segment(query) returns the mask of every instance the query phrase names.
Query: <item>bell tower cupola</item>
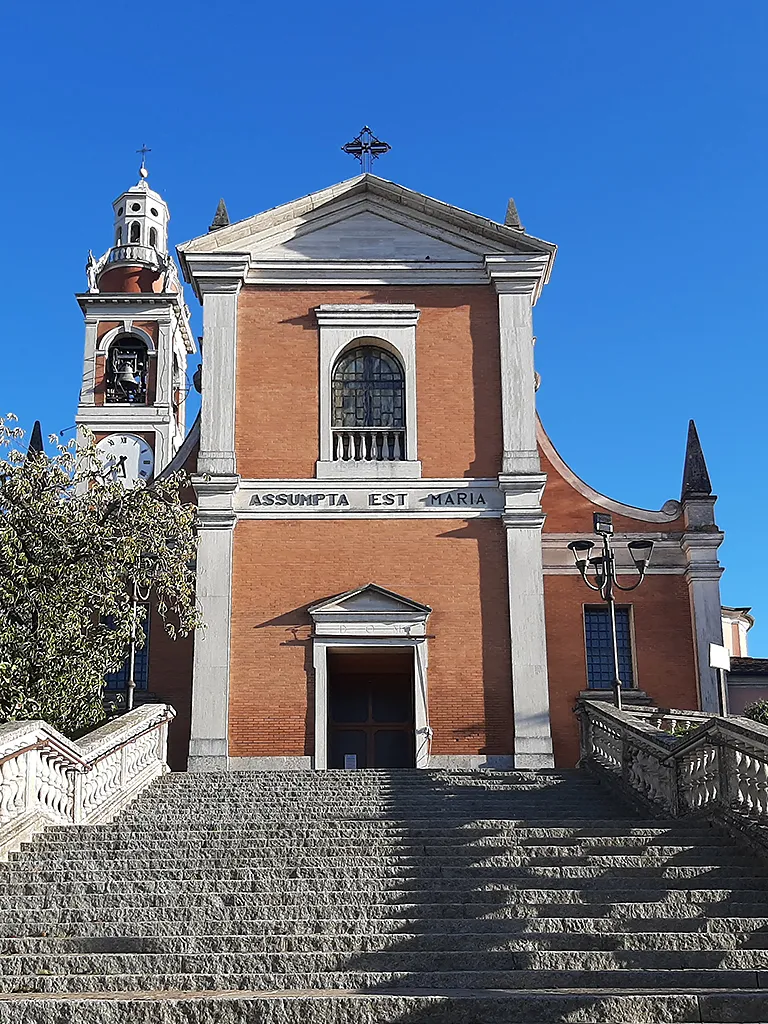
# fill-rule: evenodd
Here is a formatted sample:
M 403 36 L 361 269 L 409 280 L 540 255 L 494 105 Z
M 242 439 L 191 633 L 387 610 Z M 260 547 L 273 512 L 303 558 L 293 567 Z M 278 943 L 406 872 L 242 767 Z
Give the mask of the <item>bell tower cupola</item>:
M 145 292 L 169 290 L 165 277 L 169 271 L 171 262 L 168 252 L 168 224 L 170 217 L 169 208 L 160 194 L 148 185 L 148 172 L 142 161 L 137 184 L 120 194 L 113 204 L 114 217 L 111 247 L 98 262 L 89 266 L 89 282 L 92 290 L 97 289 L 102 292 Z
M 115 214 L 114 225 L 114 246 L 136 245 L 151 249 L 162 255 L 167 252 L 167 226 L 169 218 L 168 208 L 161 196 L 149 187 L 146 168 L 142 167 L 140 171 L 140 180 L 135 186 L 122 194 L 114 201 L 113 206 Z

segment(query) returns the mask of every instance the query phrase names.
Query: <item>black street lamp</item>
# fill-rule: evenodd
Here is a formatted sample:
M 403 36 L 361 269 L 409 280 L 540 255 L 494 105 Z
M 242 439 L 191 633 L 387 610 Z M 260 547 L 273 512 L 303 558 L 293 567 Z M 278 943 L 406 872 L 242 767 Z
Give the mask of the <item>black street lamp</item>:
M 621 586 L 617 579 L 615 555 L 609 538 L 613 535 L 612 515 L 603 513 L 594 513 L 593 518 L 594 532 L 602 537 L 602 554 L 591 558 L 591 553 L 595 545 L 590 541 L 573 541 L 567 546 L 573 554 L 576 566 L 585 584 L 592 590 L 599 593 L 608 606 L 610 627 L 613 677 L 614 705 L 621 711 L 622 703 L 618 653 L 614 588 L 626 592 L 634 590 L 642 583 L 650 561 L 654 545 L 651 540 L 636 540 L 628 542 L 628 550 L 639 576 L 636 582 L 630 586 Z M 594 583 L 589 579 L 588 572 L 590 567 L 594 574 Z
M 131 628 L 128 677 L 126 689 L 126 712 L 131 711 L 134 705 L 136 685 L 135 674 L 136 650 L 136 641 L 139 605 L 147 605 L 147 620 L 151 614 L 149 603 L 153 585 L 152 572 L 158 560 L 156 555 L 150 554 L 143 554 L 142 559 L 148 569 L 149 581 L 143 590 L 138 583 L 134 580 L 132 584 L 131 601 Z

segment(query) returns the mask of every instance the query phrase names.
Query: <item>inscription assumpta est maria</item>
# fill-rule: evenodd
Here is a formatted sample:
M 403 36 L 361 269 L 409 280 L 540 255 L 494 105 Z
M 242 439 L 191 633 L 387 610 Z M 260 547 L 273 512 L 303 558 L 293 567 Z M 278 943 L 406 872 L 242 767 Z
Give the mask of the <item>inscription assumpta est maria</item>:
M 481 490 L 460 489 L 451 491 L 423 493 L 378 491 L 358 492 L 335 491 L 331 492 L 273 492 L 255 493 L 250 496 L 249 506 L 277 511 L 292 509 L 298 507 L 324 509 L 343 509 L 358 510 L 362 508 L 398 509 L 415 508 L 473 508 L 479 510 L 489 507 L 487 499 Z

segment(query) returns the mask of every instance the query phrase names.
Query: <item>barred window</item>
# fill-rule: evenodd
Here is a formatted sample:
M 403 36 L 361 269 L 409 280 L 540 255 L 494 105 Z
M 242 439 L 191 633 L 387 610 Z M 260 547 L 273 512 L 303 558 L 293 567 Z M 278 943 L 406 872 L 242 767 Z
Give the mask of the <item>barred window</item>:
M 144 618 L 142 622 L 141 617 L 142 611 L 140 607 L 138 616 L 145 634 L 146 639 L 143 648 L 136 649 L 134 663 L 134 680 L 136 689 L 146 690 L 148 686 L 148 670 L 150 635 L 149 627 L 150 621 L 149 610 L 145 605 L 143 610 Z M 105 689 L 110 690 L 126 690 L 128 684 L 130 669 L 130 651 L 123 664 L 118 670 L 108 673 L 105 677 Z
M 588 687 L 596 689 L 610 689 L 613 685 L 613 675 L 610 624 L 610 614 L 608 608 L 594 608 L 586 607 L 584 611 Z M 623 686 L 630 687 L 634 685 L 629 608 L 616 608 L 616 621 L 619 673 Z
M 404 374 L 398 360 L 388 352 L 375 346 L 360 346 L 341 357 L 334 368 L 332 380 L 332 427 L 339 428 L 371 427 L 402 429 L 404 425 Z

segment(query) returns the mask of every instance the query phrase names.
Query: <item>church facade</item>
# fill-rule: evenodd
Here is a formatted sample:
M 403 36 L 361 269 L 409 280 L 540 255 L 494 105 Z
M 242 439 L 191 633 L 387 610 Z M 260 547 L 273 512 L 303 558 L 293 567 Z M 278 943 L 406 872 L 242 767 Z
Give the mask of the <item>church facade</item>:
M 505 223 L 496 223 L 367 174 L 231 225 L 220 215 L 207 233 L 177 248 L 181 269 L 203 310 L 201 412 L 186 432 L 181 381 L 194 344 L 176 270 L 166 245 L 167 208 L 144 180 L 115 202 L 115 245 L 89 269 L 90 291 L 78 297 L 86 317 L 86 370 L 77 421 L 127 452 L 124 467 L 147 463 L 136 437 L 151 448 L 154 474 L 187 469 L 200 524 L 196 590 L 207 628 L 194 638 L 172 642 L 153 618 L 141 683 L 149 698 L 172 702 L 178 713 L 172 745 L 175 767 L 199 769 L 474 766 L 532 768 L 574 765 L 579 753 L 573 705 L 580 694 L 610 695 L 611 671 L 607 609 L 584 585 L 567 544 L 593 538 L 593 514 L 612 515 L 619 571 L 636 574 L 626 542 L 651 539 L 655 552 L 641 588 L 622 596 L 616 613 L 619 656 L 626 697 L 672 707 L 718 710 L 717 680 L 708 660 L 709 642 L 722 643 L 718 549 L 722 539 L 695 429 L 689 435 L 683 495 L 656 512 L 632 507 L 599 494 L 565 466 L 537 417 L 533 311 L 551 274 L 557 247 L 524 231 L 511 203 Z

